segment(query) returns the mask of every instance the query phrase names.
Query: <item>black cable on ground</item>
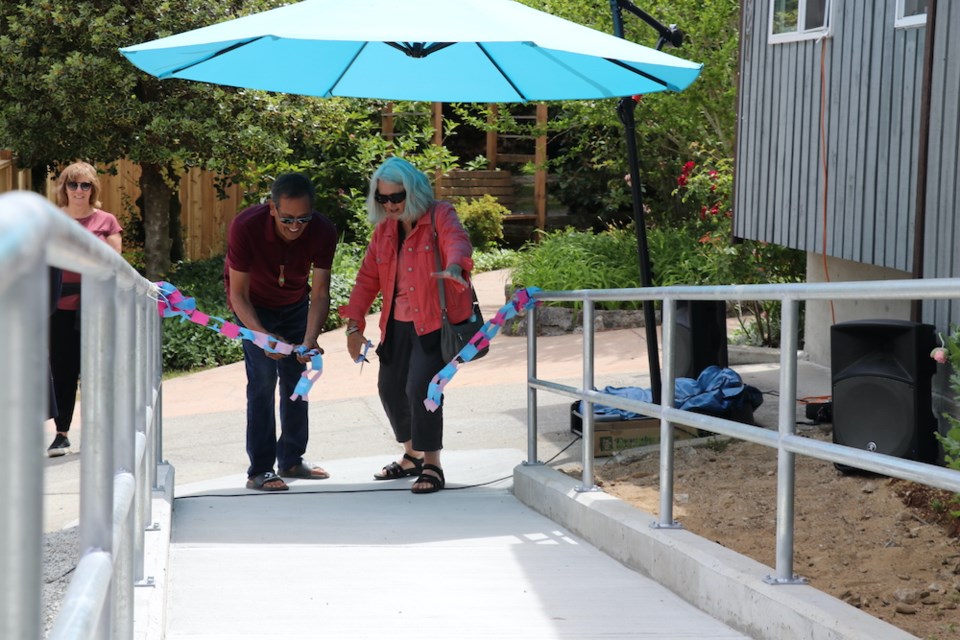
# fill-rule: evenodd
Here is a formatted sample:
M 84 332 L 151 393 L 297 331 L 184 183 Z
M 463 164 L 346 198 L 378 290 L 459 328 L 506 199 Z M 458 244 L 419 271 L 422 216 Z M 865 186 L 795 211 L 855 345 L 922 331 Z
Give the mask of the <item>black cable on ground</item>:
M 174 501 L 190 499 L 209 498 L 257 497 L 280 494 L 290 496 L 296 496 L 314 494 L 353 494 L 387 492 L 410 492 L 409 488 L 385 488 L 376 489 L 345 489 L 323 490 L 324 489 L 291 492 L 287 491 L 259 491 L 254 493 L 206 494 L 200 494 L 175 497 Z M 476 488 L 490 485 L 510 479 L 513 476 L 503 476 L 503 477 L 479 483 L 445 488 L 444 491 L 450 491 Z M 582 438 L 578 436 L 551 458 L 542 464 L 548 465 Z

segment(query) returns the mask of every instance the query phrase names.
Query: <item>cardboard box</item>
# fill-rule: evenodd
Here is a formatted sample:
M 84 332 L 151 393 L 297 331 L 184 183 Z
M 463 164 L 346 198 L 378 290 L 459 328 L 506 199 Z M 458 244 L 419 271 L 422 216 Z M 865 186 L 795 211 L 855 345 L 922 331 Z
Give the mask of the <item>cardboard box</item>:
M 660 443 L 660 418 L 644 417 L 628 420 L 612 419 L 595 416 L 593 452 L 593 457 L 607 457 L 624 450 Z M 571 405 L 571 432 L 577 435 L 582 435 L 582 417 L 579 411 L 579 400 Z M 698 437 L 698 429 L 684 425 L 674 425 L 674 439 L 685 439 Z

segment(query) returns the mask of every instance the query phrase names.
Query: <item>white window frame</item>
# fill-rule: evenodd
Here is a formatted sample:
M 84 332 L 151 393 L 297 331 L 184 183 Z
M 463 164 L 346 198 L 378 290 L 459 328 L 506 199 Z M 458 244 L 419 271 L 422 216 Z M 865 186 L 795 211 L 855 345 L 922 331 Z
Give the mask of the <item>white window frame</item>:
M 768 44 L 774 44 L 803 41 L 831 36 L 831 26 L 832 0 L 824 0 L 824 25 L 808 29 L 785 33 L 774 33 L 775 0 L 768 0 L 769 13 L 768 36 Z M 798 16 L 804 16 L 807 2 L 812 0 L 798 0 Z
M 905 8 L 905 0 L 896 0 L 895 27 L 900 28 L 922 27 L 926 25 L 927 21 L 927 13 L 918 14 L 909 16 L 904 16 Z

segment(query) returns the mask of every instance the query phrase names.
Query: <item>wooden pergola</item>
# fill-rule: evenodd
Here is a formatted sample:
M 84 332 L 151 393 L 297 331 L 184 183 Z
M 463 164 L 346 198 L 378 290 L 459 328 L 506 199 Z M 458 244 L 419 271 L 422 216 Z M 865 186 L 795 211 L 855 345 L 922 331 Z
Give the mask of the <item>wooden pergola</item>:
M 437 197 L 447 199 L 458 197 L 479 197 L 485 194 L 495 196 L 500 204 L 512 210 L 517 205 L 516 188 L 511 172 L 501 169 L 498 165 L 503 164 L 532 162 L 535 167 L 533 187 L 533 211 L 513 213 L 505 219 L 509 221 L 534 221 L 538 229 L 545 230 L 547 207 L 547 141 L 545 133 L 537 136 L 501 133 L 492 128 L 497 118 L 499 106 L 489 105 L 490 110 L 488 118 L 491 128 L 487 131 L 485 155 L 489 168 L 484 170 L 456 170 L 435 177 L 435 188 Z M 443 118 L 442 103 L 434 102 L 431 106 L 430 118 L 434 133 L 433 143 L 442 146 Z M 503 140 L 533 140 L 533 153 L 500 153 L 500 145 Z M 408 114 L 395 113 L 392 109 L 392 103 L 388 103 L 381 115 L 383 136 L 389 138 L 394 135 L 395 118 Z M 547 104 L 537 103 L 535 116 L 513 116 L 519 120 L 533 120 L 540 131 L 545 131 L 548 115 Z

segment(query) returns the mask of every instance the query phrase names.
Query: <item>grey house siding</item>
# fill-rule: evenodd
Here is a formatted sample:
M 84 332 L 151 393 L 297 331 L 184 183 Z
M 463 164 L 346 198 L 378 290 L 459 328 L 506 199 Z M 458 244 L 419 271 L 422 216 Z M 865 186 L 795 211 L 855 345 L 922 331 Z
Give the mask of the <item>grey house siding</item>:
M 960 277 L 960 229 L 958 223 L 960 208 L 960 105 L 960 41 L 960 4 L 941 0 L 938 4 L 937 27 L 934 48 L 934 67 L 930 122 L 931 136 L 926 197 L 927 220 L 924 244 L 924 276 L 929 277 Z M 960 301 L 929 303 L 924 309 L 924 320 L 946 330 L 951 323 L 960 324 Z
M 916 154 L 924 37 L 924 29 L 895 29 L 893 0 L 848 0 L 832 3 L 832 35 L 827 39 L 768 45 L 769 0 L 748 0 L 743 3 L 744 20 L 738 131 L 736 193 L 734 226 L 736 235 L 846 259 L 909 271 L 912 265 L 912 244 L 915 203 Z M 824 118 L 827 157 L 825 194 L 820 117 Z M 825 61 L 826 102 L 821 110 L 821 59 Z M 824 197 L 827 205 L 824 225 Z
M 856 262 L 912 272 L 923 64 L 926 28 L 895 29 L 894 0 L 834 0 L 831 12 L 832 33 L 827 39 L 768 45 L 769 0 L 744 0 L 743 5 L 734 217 L 734 232 L 738 237 L 766 241 Z M 923 265 L 925 277 L 960 277 L 960 231 L 957 224 L 960 189 L 960 2 L 939 0 L 936 24 Z M 943 328 L 960 321 L 960 301 L 927 303 L 922 319 Z M 824 117 L 826 144 L 826 190 L 821 157 L 821 110 Z M 826 105 L 821 109 L 821 58 L 825 63 Z

